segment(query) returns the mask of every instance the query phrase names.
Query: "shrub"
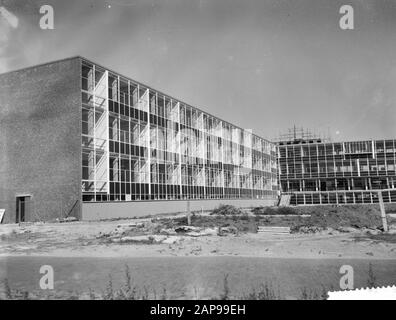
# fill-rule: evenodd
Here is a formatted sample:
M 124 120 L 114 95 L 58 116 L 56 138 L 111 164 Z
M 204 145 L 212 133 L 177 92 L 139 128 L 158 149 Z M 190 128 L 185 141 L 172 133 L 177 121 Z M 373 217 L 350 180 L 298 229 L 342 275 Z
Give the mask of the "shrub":
M 278 210 L 278 214 L 283 215 L 295 215 L 299 213 L 294 209 L 295 208 L 290 207 L 279 207 Z
M 240 215 L 244 212 L 241 209 L 231 205 L 225 205 L 221 204 L 211 212 L 211 215 L 225 215 L 223 216 L 230 215 Z
M 13 294 L 11 289 L 9 285 L 8 279 L 5 279 L 4 282 L 4 286 L 5 296 L 7 300 L 9 300 L 13 299 Z
M 224 275 L 223 284 L 223 292 L 220 297 L 220 300 L 229 300 L 230 298 L 230 290 L 228 282 L 228 274 L 226 274 Z
M 258 289 L 254 288 L 248 293 L 244 295 L 241 299 L 248 300 L 278 300 L 285 299 L 281 296 L 280 291 L 279 287 L 277 292 L 276 292 L 271 283 L 265 283 L 261 284 L 261 285 Z
M 241 220 L 245 221 L 249 221 L 249 216 L 247 212 L 244 212 L 240 218 Z
M 372 265 L 370 262 L 369 266 L 368 275 L 367 284 L 368 288 L 375 288 L 377 285 L 376 277 L 373 270 Z
M 260 207 L 256 207 L 251 210 L 251 211 L 254 215 L 258 215 L 263 214 L 261 213 L 265 211 L 263 210 L 265 210 L 263 206 L 258 206 Z
M 299 298 L 299 300 L 319 300 L 320 298 L 320 297 L 316 291 L 311 289 L 307 289 L 305 286 L 301 291 Z
M 272 207 L 265 207 L 261 206 L 252 209 L 253 214 L 258 215 L 295 215 L 299 213 L 293 208 L 289 207 L 276 207 L 278 208 Z
M 110 274 L 109 276 L 109 281 L 104 295 L 104 299 L 107 300 L 114 300 L 114 295 L 113 284 L 112 279 Z
M 275 215 L 277 214 L 277 210 L 272 207 L 265 207 L 261 206 L 252 209 L 252 213 L 256 215 Z

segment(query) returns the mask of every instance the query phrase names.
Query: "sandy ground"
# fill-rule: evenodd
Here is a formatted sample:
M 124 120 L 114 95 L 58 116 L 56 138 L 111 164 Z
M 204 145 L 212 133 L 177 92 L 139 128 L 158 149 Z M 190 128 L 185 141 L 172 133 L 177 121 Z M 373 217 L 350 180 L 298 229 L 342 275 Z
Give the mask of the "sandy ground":
M 77 257 L 149 257 L 172 256 L 240 256 L 286 258 L 323 259 L 327 258 L 386 259 L 396 259 L 396 243 L 379 241 L 375 241 L 365 238 L 361 241 L 356 241 L 356 234 L 350 233 L 344 233 L 336 235 L 313 234 L 308 235 L 304 234 L 269 235 L 248 233 L 239 235 L 190 237 L 185 235 L 178 244 L 127 244 L 111 243 L 99 237 L 100 233 L 107 233 L 115 229 L 118 225 L 131 222 L 131 220 L 120 220 L 116 221 L 86 222 L 53 223 L 35 224 L 21 226 L 14 224 L 0 225 L 0 257 L 17 256 Z M 134 219 L 134 223 L 145 219 Z

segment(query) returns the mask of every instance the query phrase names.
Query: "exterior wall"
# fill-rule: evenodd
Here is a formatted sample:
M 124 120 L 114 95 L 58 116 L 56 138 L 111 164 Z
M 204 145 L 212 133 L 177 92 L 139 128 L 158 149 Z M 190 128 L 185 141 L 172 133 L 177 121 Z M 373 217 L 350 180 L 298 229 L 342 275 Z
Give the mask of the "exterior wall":
M 382 195 L 385 202 L 396 202 L 396 140 L 387 140 L 327 143 L 301 143 L 279 144 L 278 149 L 279 179 L 282 192 L 292 194 L 290 203 L 294 205 L 325 204 L 374 203 L 378 202 L 378 191 L 382 189 Z
M 278 191 L 275 144 L 167 95 L 84 59 L 82 66 L 82 171 L 83 201 L 104 201 L 200 199 L 275 199 Z
M 4 223 L 11 223 L 16 221 L 16 196 L 21 195 L 30 195 L 29 212 L 24 221 L 47 220 L 54 219 L 69 214 L 79 217 L 81 201 L 75 202 L 81 199 L 81 82 L 80 78 L 81 62 L 80 58 L 71 58 L 0 75 L 0 208 L 6 208 Z
M 187 201 L 183 200 L 175 200 L 171 201 L 163 200 L 159 200 L 155 201 L 130 201 L 108 202 L 84 202 L 82 206 L 82 220 L 96 220 L 118 218 L 122 218 L 141 217 L 149 215 L 171 213 L 187 212 Z M 273 206 L 276 202 L 273 200 L 247 200 L 227 199 L 223 200 L 190 200 L 190 211 L 210 210 L 213 209 L 221 204 L 230 204 L 235 206 L 244 208 L 260 206 Z

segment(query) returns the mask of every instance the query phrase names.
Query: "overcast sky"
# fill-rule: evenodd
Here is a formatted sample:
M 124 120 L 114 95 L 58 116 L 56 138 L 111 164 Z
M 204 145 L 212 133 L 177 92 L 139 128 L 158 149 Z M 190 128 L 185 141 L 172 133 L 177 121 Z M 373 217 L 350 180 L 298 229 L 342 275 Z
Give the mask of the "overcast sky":
M 11 70 L 75 55 L 81 55 L 135 80 L 142 82 L 237 125 L 249 129 L 266 138 L 273 138 L 293 125 L 331 134 L 333 140 L 354 140 L 376 138 L 396 138 L 396 0 L 350 0 L 295 0 L 291 1 L 241 0 L 103 0 L 5 0 L 3 6 L 18 17 L 18 25 L 15 29 L 0 17 L 0 72 Z M 39 26 L 39 7 L 45 4 L 53 5 L 55 12 L 55 30 L 41 30 Z M 350 4 L 354 9 L 355 30 L 341 30 L 339 26 L 340 6 Z

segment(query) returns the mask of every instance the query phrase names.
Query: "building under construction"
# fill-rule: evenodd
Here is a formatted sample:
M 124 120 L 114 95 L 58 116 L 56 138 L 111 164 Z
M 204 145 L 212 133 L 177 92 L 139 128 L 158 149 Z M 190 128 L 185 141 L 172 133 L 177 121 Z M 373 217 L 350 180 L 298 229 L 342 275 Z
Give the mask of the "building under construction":
M 297 205 L 328 204 L 369 204 L 378 202 L 378 193 L 380 191 L 385 202 L 396 202 L 396 175 L 395 171 L 396 147 L 396 140 L 375 140 L 344 142 L 331 142 L 329 137 L 316 135 L 302 129 L 292 128 L 287 134 L 281 135 L 277 142 L 278 146 L 278 157 L 279 181 L 284 204 Z
M 277 180 L 276 147 L 274 143 L 168 95 L 81 57 L 66 59 L 0 75 L 0 209 L 6 209 L 5 221 L 12 222 L 53 219 L 72 215 L 84 219 L 102 219 L 185 211 L 188 204 L 192 210 L 211 209 L 221 203 L 227 203 L 239 206 L 272 205 L 276 202 L 278 191 Z
M 175 98 L 81 57 L 73 57 L 0 75 L 0 213 L 5 209 L 4 222 L 47 220 L 69 216 L 90 220 L 115 218 L 194 210 L 209 210 L 222 203 L 245 207 L 273 205 L 277 203 L 280 190 L 282 194 L 280 204 L 300 205 L 374 203 L 378 201 L 378 190 L 386 202 L 396 202 L 395 175 L 395 140 L 387 140 L 332 143 L 329 139 L 294 128 L 274 143 Z

